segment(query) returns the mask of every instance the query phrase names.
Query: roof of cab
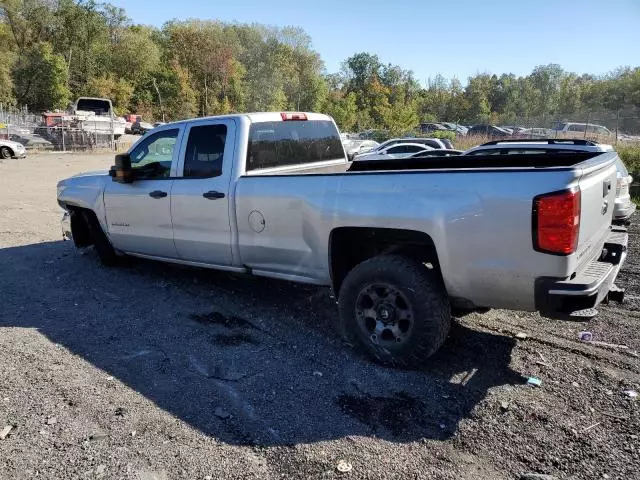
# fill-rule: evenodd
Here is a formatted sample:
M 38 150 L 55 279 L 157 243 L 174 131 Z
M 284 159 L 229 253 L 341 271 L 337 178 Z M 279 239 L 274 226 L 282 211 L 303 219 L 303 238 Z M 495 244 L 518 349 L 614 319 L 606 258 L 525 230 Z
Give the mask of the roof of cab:
M 252 112 L 250 113 L 243 113 L 222 115 L 203 117 L 197 117 L 168 123 L 162 126 L 163 127 L 171 125 L 179 125 L 195 121 L 215 120 L 235 118 L 246 118 L 253 123 L 264 122 L 283 121 L 281 113 L 302 113 L 307 116 L 307 120 L 323 120 L 332 121 L 331 117 L 325 114 L 309 112 Z

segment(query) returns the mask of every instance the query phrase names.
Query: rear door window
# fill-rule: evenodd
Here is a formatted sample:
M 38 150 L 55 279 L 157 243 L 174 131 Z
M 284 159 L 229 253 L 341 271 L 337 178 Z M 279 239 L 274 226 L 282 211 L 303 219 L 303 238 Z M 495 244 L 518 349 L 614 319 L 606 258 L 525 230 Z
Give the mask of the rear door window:
M 332 122 L 325 120 L 313 120 L 309 121 L 281 121 L 252 123 L 249 133 L 249 141 L 246 170 L 252 170 L 304 164 L 339 159 L 344 159 L 344 152 L 337 129 Z
M 222 173 L 223 157 L 227 134 L 227 125 L 219 124 L 212 125 L 204 125 L 191 127 L 186 148 L 183 172 L 183 177 L 192 178 L 208 178 L 220 176 Z

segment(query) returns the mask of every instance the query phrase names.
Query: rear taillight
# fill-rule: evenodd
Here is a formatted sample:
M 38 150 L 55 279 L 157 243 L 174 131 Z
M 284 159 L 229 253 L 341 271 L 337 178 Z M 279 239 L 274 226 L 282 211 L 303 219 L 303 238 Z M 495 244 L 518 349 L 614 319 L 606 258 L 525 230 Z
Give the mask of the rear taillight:
M 281 117 L 283 121 L 306 121 L 307 117 L 305 113 L 304 113 L 303 113 L 282 112 Z
M 568 255 L 574 253 L 577 247 L 579 231 L 581 201 L 580 190 L 574 190 L 542 195 L 535 198 L 533 206 L 533 240 L 535 250 L 542 252 L 563 255 Z
M 623 186 L 623 179 L 620 177 L 617 178 L 616 189 L 616 196 L 619 196 L 621 192 L 621 190 Z

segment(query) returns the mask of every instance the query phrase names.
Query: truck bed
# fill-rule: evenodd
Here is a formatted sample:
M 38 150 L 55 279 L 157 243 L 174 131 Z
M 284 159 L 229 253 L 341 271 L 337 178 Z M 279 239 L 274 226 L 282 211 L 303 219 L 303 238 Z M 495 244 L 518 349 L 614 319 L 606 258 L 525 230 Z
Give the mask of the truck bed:
M 250 176 L 311 175 L 345 174 L 355 172 L 402 171 L 413 170 L 417 171 L 434 170 L 459 170 L 480 169 L 484 170 L 521 169 L 570 168 L 600 154 L 600 152 L 571 152 L 551 155 L 545 154 L 483 155 L 437 157 L 431 156 L 423 158 L 359 161 L 329 165 L 318 166 L 301 169 L 281 169 L 276 172 L 251 172 Z
M 612 209 L 603 210 L 604 201 L 613 205 L 615 190 L 615 152 L 586 152 L 541 156 L 533 154 L 456 157 L 324 164 L 249 173 L 239 178 L 235 189 L 239 257 L 255 271 L 285 273 L 301 282 L 328 284 L 329 237 L 338 228 L 381 228 L 426 233 L 436 248 L 446 287 L 451 296 L 470 300 L 475 306 L 535 310 L 533 293 L 536 280 L 541 277 L 567 278 L 580 270 L 600 253 L 611 221 Z M 565 257 L 535 251 L 532 241 L 532 212 L 534 199 L 539 195 L 578 187 L 581 192 L 580 238 L 576 253 Z M 263 228 L 248 223 L 251 216 L 259 215 Z

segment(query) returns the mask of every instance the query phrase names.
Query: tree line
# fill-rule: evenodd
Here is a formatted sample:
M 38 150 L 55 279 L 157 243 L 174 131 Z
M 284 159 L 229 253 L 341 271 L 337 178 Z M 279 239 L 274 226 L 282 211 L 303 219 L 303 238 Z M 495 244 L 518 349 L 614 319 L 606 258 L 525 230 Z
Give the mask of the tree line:
M 0 0 L 0 104 L 26 106 L 32 111 L 63 109 L 77 96 L 97 96 L 111 98 L 118 114 L 137 113 L 148 119 L 174 120 L 191 117 L 246 111 L 299 110 L 325 112 L 333 116 L 343 131 L 358 131 L 375 128 L 400 133 L 411 130 L 421 122 L 438 120 L 466 123 L 512 124 L 518 122 L 538 123 L 544 127 L 554 119 L 587 118 L 591 112 L 606 110 L 613 112 L 623 111 L 625 117 L 638 117 L 640 106 L 640 68 L 625 67 L 603 76 L 571 73 L 554 64 L 536 67 L 528 76 L 479 74 L 469 78 L 467 84 L 437 74 L 423 86 L 411 71 L 392 64 L 384 64 L 375 54 L 357 53 L 346 60 L 338 73 L 327 74 L 321 56 L 313 50 L 311 39 L 301 28 L 242 24 L 203 20 L 169 21 L 160 28 L 134 24 L 121 8 L 91 0 Z

